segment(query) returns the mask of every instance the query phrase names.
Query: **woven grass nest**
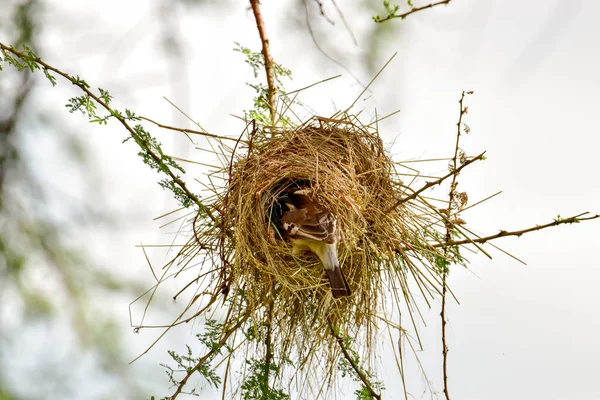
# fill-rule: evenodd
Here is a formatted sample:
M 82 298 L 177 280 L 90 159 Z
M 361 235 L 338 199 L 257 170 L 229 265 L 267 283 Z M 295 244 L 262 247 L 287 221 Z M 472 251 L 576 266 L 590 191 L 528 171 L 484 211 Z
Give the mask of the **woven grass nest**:
M 323 376 L 334 377 L 340 349 L 335 342 L 350 336 L 368 359 L 380 325 L 387 324 L 399 329 L 397 310 L 401 303 L 410 303 L 412 297 L 410 285 L 424 293 L 438 290 L 440 281 L 435 266 L 436 251 L 426 246 L 430 229 L 420 222 L 422 212 L 409 203 L 398 204 L 398 200 L 406 196 L 406 189 L 376 129 L 361 124 L 355 116 L 338 116 L 334 118 L 315 117 L 296 128 L 254 127 L 232 148 L 225 151 L 228 163 L 221 172 L 228 183 L 221 189 L 214 189 L 213 206 L 219 217 L 214 220 L 206 219 L 195 224 L 196 240 L 204 251 L 212 252 L 212 262 L 221 266 L 219 279 L 212 280 L 212 289 L 227 296 L 229 320 L 253 326 L 252 332 L 262 340 L 268 335 L 274 359 L 292 360 L 293 371 L 303 370 L 323 384 Z M 285 185 L 298 180 L 310 183 L 320 203 L 336 216 L 339 232 L 338 255 L 340 264 L 352 291 L 352 296 L 334 299 L 322 265 L 314 254 L 307 252 L 297 256 L 292 254 L 291 245 L 277 236 L 269 219 L 269 208 Z M 249 345 L 246 357 L 252 357 L 263 351 Z

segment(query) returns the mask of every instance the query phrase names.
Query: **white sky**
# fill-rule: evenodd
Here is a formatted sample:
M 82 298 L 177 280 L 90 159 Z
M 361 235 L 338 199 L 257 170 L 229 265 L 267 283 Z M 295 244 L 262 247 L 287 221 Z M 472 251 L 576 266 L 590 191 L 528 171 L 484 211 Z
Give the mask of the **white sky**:
M 463 214 L 464 219 L 480 234 L 524 228 L 586 211 L 600 213 L 598 114 L 600 85 L 600 2 L 591 0 L 514 2 L 454 0 L 451 5 L 416 14 L 403 22 L 397 21 L 380 48 L 380 66 L 396 51 L 398 56 L 375 84 L 367 102 L 359 102 L 369 116 L 375 106 L 380 116 L 401 108 L 401 114 L 381 125 L 383 140 L 397 142 L 392 150 L 397 159 L 447 157 L 451 155 L 461 90 L 475 90 L 466 102 L 470 109 L 465 121 L 473 128 L 461 146 L 472 156 L 486 149 L 488 159 L 461 175 L 460 186 L 473 202 L 501 190 L 504 194 Z M 449 376 L 452 399 L 553 399 L 576 400 L 599 399 L 598 378 L 600 371 L 600 295 L 596 286 L 600 278 L 598 220 L 494 242 L 526 262 L 527 267 L 492 249 L 493 262 L 482 255 L 472 255 L 469 270 L 453 269 L 449 283 L 462 304 L 449 306 Z M 89 1 L 48 1 L 45 60 L 113 93 L 119 105 L 168 124 L 186 124 L 162 97 L 167 96 L 211 132 L 233 136 L 242 130 L 241 123 L 231 116 L 251 107 L 252 91 L 244 85 L 253 77 L 240 55 L 232 51 L 234 40 L 258 50 L 259 43 L 253 19 L 244 4 L 194 12 L 173 11 L 182 22 L 172 25 L 183 38 L 186 63 L 171 66 L 157 48 L 163 10 L 145 10 L 145 2 Z M 132 216 L 131 229 L 98 239 L 104 248 L 93 249 L 103 260 L 136 276 L 149 275 L 143 256 L 135 244 L 168 241 L 151 219 L 175 207 L 156 184 L 157 175 L 141 163 L 132 144 L 120 144 L 126 133 L 115 124 L 99 128 L 88 125 L 82 117 L 65 115 L 64 121 L 89 139 L 97 162 L 112 190 L 106 207 L 116 207 Z M 323 116 L 350 104 L 362 89 L 348 73 L 319 54 L 306 30 L 301 27 L 303 15 L 293 13 L 294 3 L 264 0 L 263 10 L 275 60 L 294 70 L 294 81 L 287 86 L 291 90 L 340 73 L 344 77 L 307 91 L 301 99 Z M 339 21 L 333 28 L 321 20 L 315 28 L 317 38 L 325 49 L 334 52 L 365 83 L 373 76 L 361 67 L 360 58 L 372 48 L 364 37 L 372 27 L 370 11 L 347 10 L 346 16 L 358 39 L 356 48 Z M 441 346 L 439 342 L 439 308 L 426 311 L 428 326 L 421 331 L 427 349 L 419 354 L 430 382 L 441 392 Z M 134 369 L 153 364 L 160 377 L 158 362 L 167 362 L 164 350 L 192 340 L 193 328 L 187 327 L 173 334 Z M 202 159 L 202 154 L 188 147 L 186 140 L 152 128 L 163 143 L 185 158 Z M 64 113 L 63 104 L 73 90 L 63 83 L 60 90 L 50 90 L 39 98 L 51 112 Z M 155 334 L 128 334 L 130 359 L 139 353 Z M 401 394 L 397 376 L 390 373 L 383 398 L 397 398 Z M 423 383 L 417 372 L 409 374 L 409 390 L 416 399 L 422 398 Z M 115 312 L 128 325 L 127 299 L 115 302 Z M 168 259 L 163 251 L 152 254 L 157 261 Z M 346 389 L 339 398 L 352 398 L 352 390 Z M 67 171 L 55 171 L 58 180 Z M 384 369 L 392 368 L 383 357 Z

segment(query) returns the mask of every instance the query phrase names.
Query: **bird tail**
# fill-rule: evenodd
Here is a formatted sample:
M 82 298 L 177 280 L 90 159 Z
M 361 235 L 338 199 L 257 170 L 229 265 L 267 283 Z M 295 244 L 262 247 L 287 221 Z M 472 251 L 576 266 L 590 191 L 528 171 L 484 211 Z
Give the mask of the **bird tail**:
M 327 268 L 326 272 L 329 279 L 332 292 L 334 298 L 338 298 L 344 296 L 350 296 L 351 292 L 347 281 L 340 267 L 336 266 L 335 268 L 330 270 Z

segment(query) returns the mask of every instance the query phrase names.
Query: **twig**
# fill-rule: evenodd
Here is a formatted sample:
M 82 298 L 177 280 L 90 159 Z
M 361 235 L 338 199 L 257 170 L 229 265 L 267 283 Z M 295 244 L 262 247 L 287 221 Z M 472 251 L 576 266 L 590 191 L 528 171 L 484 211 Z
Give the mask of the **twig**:
M 370 87 L 377 79 L 379 76 L 387 67 L 395 57 L 398 53 L 396 51 L 384 65 L 377 73 L 363 90 L 356 98 L 354 101 L 343 113 L 347 113 L 358 101 L 361 97 Z
M 388 15 L 387 17 L 380 19 L 376 19 L 375 22 L 380 23 L 393 19 L 397 18 L 404 19 L 410 15 L 417 12 L 437 6 L 445 4 L 449 4 L 452 0 L 445 0 L 434 3 L 431 3 L 427 5 L 420 7 L 414 7 L 409 11 L 405 13 L 396 15 L 397 14 Z
M 342 21 L 343 24 L 346 29 L 351 37 L 355 46 L 358 46 L 358 42 L 352 30 L 343 13 L 341 9 L 338 5 L 335 0 L 331 0 L 331 1 L 335 8 Z
M 139 118 L 145 120 L 154 124 L 161 128 L 166 129 L 187 133 L 200 135 L 208 137 L 215 139 L 233 141 L 237 142 L 241 140 L 231 137 L 222 136 L 205 132 L 190 129 L 180 128 L 175 127 L 162 124 L 155 121 L 149 118 L 143 116 L 139 116 Z
M 502 193 L 502 191 L 499 191 L 489 196 L 470 205 L 469 206 L 462 209 L 461 212 L 463 212 L 476 206 L 483 203 L 488 200 Z
M 366 127 L 370 127 L 375 124 L 378 130 L 378 124 L 382 121 L 397 114 L 401 112 L 401 110 L 399 109 L 386 115 L 380 118 L 378 117 L 375 118 L 375 120 L 367 125 L 366 126 Z
M 553 222 L 542 225 L 537 225 L 534 227 L 516 231 L 510 231 L 502 230 L 496 234 L 476 239 L 464 240 L 459 240 L 441 243 L 432 244 L 431 247 L 437 248 L 442 247 L 467 244 L 471 242 L 482 243 L 503 237 L 514 236 L 520 237 L 523 234 L 544 229 L 550 227 L 566 224 L 577 223 L 581 221 L 591 220 L 600 218 L 600 214 L 593 215 L 589 217 L 580 218 L 580 217 L 589 213 L 590 212 L 585 212 L 572 217 L 556 219 Z
M 272 338 L 272 326 L 273 312 L 274 300 L 272 300 L 268 306 L 268 319 L 266 329 L 265 345 L 266 349 L 265 360 L 265 371 L 266 375 L 265 379 L 268 392 L 269 384 L 269 373 L 271 369 L 271 364 L 273 359 Z M 273 281 L 272 287 L 273 289 L 272 294 L 274 292 L 275 285 Z
M 377 400 L 381 400 L 381 395 L 375 391 L 367 377 L 348 352 L 344 344 L 343 338 L 336 333 L 334 329 L 330 320 L 329 321 L 329 327 L 332 334 L 336 340 L 341 349 L 345 359 L 348 361 L 363 383 L 372 396 Z
M 445 175 L 446 176 L 441 177 L 434 181 L 428 182 L 420 189 L 412 193 L 411 195 L 404 198 L 400 199 L 392 206 L 385 213 L 389 213 L 400 205 L 408 201 L 413 200 L 421 193 L 426 190 L 434 186 L 439 184 L 449 177 L 457 175 L 462 169 L 474 162 L 480 160 L 484 160 L 485 151 L 478 155 L 467 161 L 463 164 L 457 168 Z
M 339 74 L 338 75 L 328 78 L 322 80 L 311 84 L 302 88 L 287 92 L 283 93 L 287 96 L 306 90 L 322 83 L 324 83 L 334 79 L 336 79 L 342 76 L 343 75 Z
M 231 362 L 231 357 L 228 357 L 223 381 L 222 396 L 221 400 L 225 400 L 226 396 L 227 385 L 227 381 L 229 377 L 229 373 Z
M 445 317 L 446 298 L 447 286 L 447 275 L 446 266 L 444 265 L 442 273 L 442 301 L 440 314 L 441 320 L 442 345 L 443 365 L 443 390 L 446 400 L 450 400 L 448 385 L 447 363 L 448 357 L 448 351 L 449 351 L 446 339 L 446 327 L 447 321 Z M 451 231 L 452 230 L 448 229 L 447 237 L 451 235 Z M 447 254 L 447 247 L 444 248 L 444 253 Z
M 321 47 L 318 41 L 312 28 L 311 22 L 308 9 L 307 0 L 304 0 L 305 12 L 305 17 L 306 27 L 308 30 L 314 45 L 320 53 L 338 66 L 346 71 L 359 85 L 363 87 L 365 86 L 361 81 L 356 74 L 342 63 L 331 56 Z
M 268 100 L 272 124 L 274 127 L 276 124 L 277 115 L 276 110 L 276 101 L 277 87 L 275 81 L 275 76 L 273 68 L 273 59 L 270 51 L 269 40 L 268 40 L 264 23 L 260 9 L 260 4 L 258 0 L 249 0 L 256 20 L 257 29 L 258 29 L 262 44 L 262 53 L 264 58 L 264 62 L 268 87 Z
M 317 5 L 319 9 L 319 11 L 321 15 L 329 24 L 334 25 L 335 25 L 335 23 L 332 19 L 327 16 L 324 10 L 324 6 L 321 0 L 313 0 Z

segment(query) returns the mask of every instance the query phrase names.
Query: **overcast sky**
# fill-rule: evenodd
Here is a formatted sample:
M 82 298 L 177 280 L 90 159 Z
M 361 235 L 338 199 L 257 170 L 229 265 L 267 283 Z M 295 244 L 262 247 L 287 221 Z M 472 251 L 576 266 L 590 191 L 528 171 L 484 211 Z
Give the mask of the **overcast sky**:
M 355 45 L 327 0 L 323 2 L 337 25 L 331 27 L 323 20 L 315 19 L 315 38 L 326 52 L 338 58 L 345 69 L 321 55 L 304 26 L 303 9 L 289 1 L 262 1 L 274 59 L 292 70 L 295 80 L 286 86 L 292 90 L 340 73 L 343 77 L 305 92 L 301 100 L 325 117 L 350 104 L 373 74 L 362 66 L 364 57 L 377 49 L 376 65 L 381 65 L 395 53 L 399 54 L 357 106 L 366 116 L 401 110 L 400 114 L 381 124 L 381 134 L 396 159 L 451 157 L 461 90 L 475 90 L 466 101 L 470 111 L 465 120 L 473 131 L 463 139 L 463 149 L 471 156 L 487 150 L 488 159 L 461 174 L 460 186 L 474 203 L 502 189 L 500 196 L 464 213 L 463 217 L 478 234 L 494 234 L 500 229 L 520 229 L 585 212 L 600 213 L 599 113 L 600 103 L 600 2 L 592 0 L 566 1 L 531 0 L 526 2 L 455 0 L 449 5 L 416 14 L 404 21 L 390 21 L 389 31 L 377 46 L 366 40 L 373 27 L 369 10 L 347 9 L 344 14 L 359 44 Z M 600 319 L 599 221 L 576 224 L 493 242 L 525 262 L 526 266 L 490 247 L 493 261 L 480 254 L 471 254 L 469 269 L 453 268 L 449 282 L 460 303 L 449 306 L 449 384 L 453 400 L 549 399 L 580 400 L 600 399 Z M 194 11 L 172 10 L 173 21 L 165 20 L 166 10 L 144 8 L 143 2 L 91 1 L 48 1 L 43 57 L 51 64 L 84 78 L 92 85 L 108 89 L 122 106 L 165 123 L 189 126 L 162 97 L 168 97 L 212 133 L 237 136 L 244 126 L 231 115 L 251 108 L 252 90 L 245 85 L 253 76 L 240 55 L 232 51 L 235 40 L 258 51 L 259 43 L 253 18 L 244 4 Z M 141 163 L 132 144 L 121 145 L 125 132 L 117 125 L 95 128 L 76 115 L 65 115 L 64 121 L 88 137 L 96 162 L 113 189 L 106 207 L 117 207 L 144 222 L 97 243 L 110 247 L 110 252 L 92 249 L 102 259 L 135 275 L 149 275 L 142 252 L 134 245 L 170 241 L 151 219 L 177 206 L 156 184 L 156 174 Z M 435 390 L 441 392 L 441 348 L 439 332 L 439 303 L 431 310 L 423 309 L 428 324 L 421 331 L 426 349 L 418 355 Z M 160 32 L 167 29 L 183 41 L 181 61 L 170 63 L 158 49 Z M 121 315 L 133 359 L 154 336 L 129 334 L 127 301 L 114 304 L 116 315 Z M 162 131 L 159 140 L 183 157 L 202 160 L 204 156 L 184 139 Z M 39 96 L 46 109 L 64 114 L 63 105 L 73 89 L 63 86 Z M 175 332 L 144 363 L 166 362 L 164 350 L 191 339 L 192 327 Z M 409 374 L 409 391 L 414 399 L 429 398 L 415 364 Z M 396 374 L 384 372 L 387 399 L 399 398 L 401 391 Z M 47 179 L 59 181 L 67 172 L 58 164 Z M 382 355 L 382 371 L 395 369 L 387 358 Z M 151 254 L 158 261 L 169 258 L 162 249 Z M 339 398 L 352 398 L 352 390 L 344 389 Z M 443 172 L 443 164 L 422 168 Z

